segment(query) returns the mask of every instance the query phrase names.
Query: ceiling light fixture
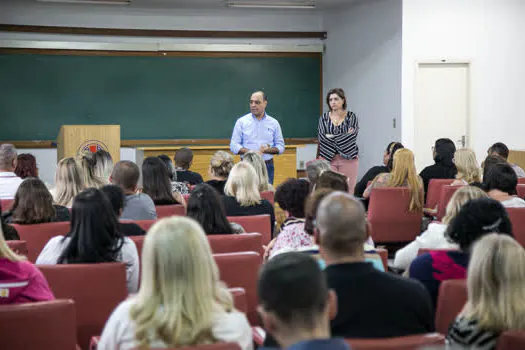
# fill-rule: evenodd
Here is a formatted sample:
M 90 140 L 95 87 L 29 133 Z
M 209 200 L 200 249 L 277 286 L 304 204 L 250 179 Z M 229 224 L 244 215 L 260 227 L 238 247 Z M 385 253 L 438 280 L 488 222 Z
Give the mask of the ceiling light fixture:
M 246 0 L 242 1 L 230 0 L 226 2 L 226 6 L 233 8 L 248 8 L 271 9 L 316 9 L 315 0 L 286 1 L 257 0 L 250 1 Z
M 72 4 L 80 4 L 84 5 L 88 4 L 105 5 L 128 5 L 130 4 L 132 0 L 36 0 L 39 2 L 53 3 Z

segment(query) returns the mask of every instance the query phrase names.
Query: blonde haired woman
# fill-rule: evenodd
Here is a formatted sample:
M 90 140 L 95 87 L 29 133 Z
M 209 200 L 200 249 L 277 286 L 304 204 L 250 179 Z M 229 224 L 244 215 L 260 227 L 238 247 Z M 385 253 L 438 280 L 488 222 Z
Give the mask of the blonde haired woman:
M 274 208 L 267 200 L 261 199 L 259 191 L 259 181 L 255 170 L 249 163 L 242 161 L 233 166 L 225 186 L 223 200 L 227 216 L 243 216 L 269 214 L 271 219 L 271 227 L 273 232 L 275 221 Z
M 228 178 L 230 172 L 234 165 L 234 160 L 233 156 L 229 153 L 224 151 L 218 151 L 211 156 L 209 171 L 210 180 L 205 182 L 210 185 L 216 189 L 221 195 L 224 194 L 224 187 Z
M 45 278 L 41 272 L 31 263 L 26 260 L 26 258 L 17 254 L 11 250 L 5 240 L 1 224 L 0 227 L 0 289 L 2 292 L 2 297 L 0 297 L 0 305 L 53 300 L 55 299 Z
M 423 207 L 423 182 L 420 176 L 418 176 L 416 171 L 413 152 L 406 148 L 402 148 L 395 152 L 393 162 L 393 168 L 391 172 L 379 174 L 367 188 L 363 194 L 363 198 L 369 198 L 373 188 L 388 187 L 406 187 L 410 190 L 411 198 L 409 208 L 410 211 L 421 211 Z
M 234 309 L 232 298 L 226 287 L 219 279 L 219 271 L 213 259 L 210 247 L 205 234 L 197 222 L 185 217 L 172 217 L 160 220 L 150 229 L 144 241 L 142 261 L 142 281 L 138 294 L 121 303 L 114 311 L 107 322 L 98 345 L 99 350 L 168 348 L 191 346 L 221 342 L 237 342 L 242 349 L 252 349 L 251 329 L 245 316 Z
M 59 161 L 57 167 L 55 177 L 55 187 L 50 190 L 54 200 L 55 204 L 64 206 L 71 208 L 73 199 L 76 195 L 84 190 L 84 182 L 81 168 L 80 167 L 75 159 L 70 157 L 71 158 L 65 158 Z
M 81 157 L 80 162 L 81 167 L 84 180 L 84 184 L 86 188 L 95 188 L 100 189 L 106 184 L 102 179 L 95 175 L 95 162 L 91 154 L 86 154 Z M 109 181 L 109 176 L 108 179 Z
M 259 182 L 259 192 L 268 191 L 275 191 L 274 187 L 269 183 L 269 179 L 267 170 L 265 162 L 260 154 L 252 151 L 248 151 L 243 157 L 243 161 L 245 161 L 253 166 L 256 172 Z
M 477 183 L 481 182 L 481 171 L 477 161 L 475 153 L 470 149 L 465 148 L 456 151 L 453 160 L 457 170 L 456 180 L 455 180 L 450 184 L 456 186 L 463 185 L 467 185 L 477 181 Z
M 96 177 L 102 180 L 105 184 L 109 184 L 109 178 L 112 172 L 114 164 L 111 155 L 108 151 L 103 150 L 99 150 L 92 154 L 91 154 L 94 164 L 93 170 Z
M 471 186 L 466 186 L 457 190 L 451 198 L 446 208 L 446 213 L 441 222 L 434 222 L 430 223 L 427 229 L 413 241 L 403 248 L 397 251 L 395 257 L 394 266 L 401 269 L 407 269 L 413 260 L 417 257 L 419 249 L 458 249 L 458 245 L 448 241 L 445 237 L 445 232 L 449 224 L 457 214 L 465 203 L 473 199 L 480 198 L 487 198 L 488 196 L 484 191 L 477 187 Z
M 496 349 L 498 338 L 501 333 L 508 330 L 525 330 L 525 274 L 525 249 L 512 238 L 508 236 L 494 233 L 482 237 L 474 246 L 469 265 L 467 275 L 468 300 L 464 308 L 450 329 L 447 338 L 454 349 Z

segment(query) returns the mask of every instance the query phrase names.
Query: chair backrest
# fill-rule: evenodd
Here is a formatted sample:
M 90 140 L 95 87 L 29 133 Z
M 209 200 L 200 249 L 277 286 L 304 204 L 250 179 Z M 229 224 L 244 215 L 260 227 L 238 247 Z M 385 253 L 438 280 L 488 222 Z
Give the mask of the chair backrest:
M 43 265 L 38 266 L 46 278 L 52 291 L 56 298 L 68 298 L 75 301 L 76 311 L 77 338 L 80 346 L 84 349 L 88 348 L 91 336 L 100 334 L 109 316 L 119 303 L 126 299 L 128 293 L 126 283 L 126 272 L 124 263 L 101 263 L 97 264 Z
M 446 185 L 450 185 L 455 179 L 431 179 L 428 186 L 425 207 L 433 209 L 438 205 L 440 198 L 442 187 Z
M 446 208 L 450 200 L 453 195 L 459 188 L 464 187 L 463 185 L 458 186 L 454 186 L 446 185 L 441 188 L 441 192 L 439 201 L 438 206 L 438 210 L 437 214 L 438 220 L 442 220 L 446 213 Z
M 141 227 L 143 230 L 147 232 L 150 228 L 157 220 L 120 220 L 121 222 L 126 223 L 134 223 Z
M 16 253 L 27 257 L 28 253 L 28 249 L 27 246 L 26 241 L 14 240 L 10 241 L 6 241 L 7 244 L 10 249 Z
M 508 214 L 512 225 L 512 229 L 514 237 L 524 248 L 525 246 L 525 208 L 506 208 Z
M 229 288 L 238 287 L 244 288 L 246 292 L 247 308 L 247 317 L 252 325 L 258 325 L 259 321 L 256 309 L 257 305 L 257 284 L 258 274 L 262 261 L 261 255 L 254 252 L 236 252 L 238 253 L 214 254 L 214 258 L 220 272 L 220 279 L 225 282 Z
M 2 212 L 6 212 L 10 210 L 14 201 L 14 199 L 0 199 L 0 203 L 2 211 Z
M 449 327 L 463 308 L 467 300 L 467 289 L 466 280 L 447 280 L 442 282 L 439 289 L 435 320 L 436 331 L 443 334 L 447 334 Z
M 142 262 L 142 252 L 145 236 L 129 236 L 129 237 L 135 244 L 137 249 L 140 265 Z
M 409 189 L 405 188 L 374 188 L 371 193 L 368 214 L 368 221 L 371 225 L 371 235 L 375 243 L 408 242 L 414 240 L 417 235 L 421 232 L 422 211 L 410 212 L 409 207 L 411 197 Z
M 518 197 L 523 198 L 521 199 L 525 198 L 525 184 L 518 184 L 516 190 L 517 188 L 517 193 Z
M 39 254 L 50 239 L 56 236 L 67 234 L 70 230 L 70 222 L 50 222 L 52 223 L 47 223 L 31 225 L 22 225 L 16 224 L 11 226 L 16 228 L 21 240 L 26 241 L 28 252 L 27 259 L 34 263 Z
M 0 336 L 2 349 L 17 350 L 40 349 L 67 350 L 75 350 L 77 342 L 76 333 L 75 304 L 72 300 L 55 300 L 53 301 L 5 305 L 0 308 Z
M 502 333 L 499 337 L 496 350 L 510 350 L 525 349 L 525 331 L 507 331 Z
M 247 306 L 246 293 L 244 289 L 245 288 L 237 287 L 235 288 L 229 288 L 229 290 L 233 297 L 233 300 L 235 308 L 241 312 L 246 313 L 248 310 Z
M 525 177 L 523 178 L 518 178 L 518 184 L 525 184 Z
M 155 206 L 157 214 L 157 218 L 159 219 L 172 216 L 185 216 L 186 214 L 186 210 L 184 206 L 180 204 L 176 204 L 172 205 L 161 205 Z
M 259 233 L 247 233 L 243 234 L 218 234 L 206 235 L 210 244 L 213 254 L 250 251 L 262 253 L 262 235 Z
M 260 194 L 261 198 L 266 200 L 270 202 L 273 206 L 275 202 L 275 192 L 271 191 L 261 191 Z
M 431 333 L 425 334 L 390 338 L 376 339 L 344 339 L 350 345 L 352 350 L 411 350 L 422 349 L 426 346 L 439 345 L 445 345 L 445 336 L 437 333 Z
M 271 222 L 270 215 L 266 214 L 261 215 L 241 216 L 227 216 L 228 221 L 241 225 L 244 229 L 246 233 L 252 233 L 256 232 L 262 234 L 262 244 L 267 245 L 271 240 L 271 232 L 272 234 L 271 226 Z

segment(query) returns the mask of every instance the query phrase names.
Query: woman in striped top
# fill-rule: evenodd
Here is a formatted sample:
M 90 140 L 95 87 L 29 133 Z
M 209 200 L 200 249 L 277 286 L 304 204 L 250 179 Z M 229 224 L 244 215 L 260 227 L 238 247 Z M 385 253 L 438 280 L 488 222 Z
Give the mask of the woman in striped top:
M 319 142 L 318 156 L 329 161 L 333 170 L 342 173 L 348 177 L 350 193 L 353 193 L 357 181 L 358 163 L 358 154 L 357 137 L 359 129 L 357 116 L 354 113 L 347 110 L 347 103 L 344 91 L 340 88 L 330 89 L 327 95 L 326 101 L 330 110 L 319 117 L 318 132 L 318 144 Z

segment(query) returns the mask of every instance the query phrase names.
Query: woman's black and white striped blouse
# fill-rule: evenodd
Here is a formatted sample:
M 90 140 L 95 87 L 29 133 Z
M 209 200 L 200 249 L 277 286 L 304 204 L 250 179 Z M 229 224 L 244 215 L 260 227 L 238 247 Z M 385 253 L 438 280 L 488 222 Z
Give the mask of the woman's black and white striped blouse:
M 318 130 L 319 156 L 329 161 L 330 161 L 338 154 L 345 159 L 357 159 L 359 150 L 357 144 L 357 138 L 359 127 L 357 116 L 352 112 L 349 111 L 343 121 L 339 126 L 335 126 L 330 119 L 329 112 L 323 114 L 319 119 Z M 353 127 L 353 132 L 349 133 L 349 132 Z

